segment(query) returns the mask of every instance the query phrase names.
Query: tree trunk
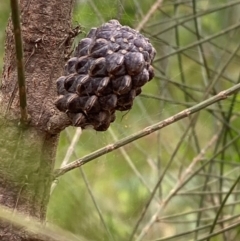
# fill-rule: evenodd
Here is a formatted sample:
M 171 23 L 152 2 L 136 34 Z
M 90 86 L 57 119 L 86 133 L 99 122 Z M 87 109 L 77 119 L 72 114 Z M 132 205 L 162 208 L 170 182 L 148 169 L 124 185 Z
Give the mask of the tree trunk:
M 56 91 L 55 80 L 62 74 L 65 60 L 64 56 L 68 47 L 67 38 L 71 27 L 71 23 L 73 0 L 20 0 L 22 32 L 24 46 L 25 75 L 26 77 L 28 112 L 30 116 L 30 121 L 29 126 L 25 128 L 19 125 L 20 115 L 19 101 L 17 83 L 16 59 L 14 45 L 14 40 L 11 21 L 9 21 L 6 31 L 5 55 L 2 82 L 0 89 L 0 198 L 0 204 L 17 211 L 24 213 L 24 215 L 33 217 L 41 221 L 45 220 L 46 209 L 48 202 L 57 143 L 58 139 L 58 134 L 52 134 L 46 129 L 50 118 L 57 112 L 54 107 L 53 102 L 56 97 Z M 5 241 L 23 241 L 38 240 L 33 238 L 22 229 L 18 229 L 7 223 L 1 221 L 0 230 L 0 240 Z

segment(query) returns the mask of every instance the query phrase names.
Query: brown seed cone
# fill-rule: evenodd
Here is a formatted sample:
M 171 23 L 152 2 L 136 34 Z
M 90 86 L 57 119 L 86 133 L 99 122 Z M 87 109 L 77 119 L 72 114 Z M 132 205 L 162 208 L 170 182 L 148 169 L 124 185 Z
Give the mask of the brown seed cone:
M 92 28 L 86 37 L 80 41 L 72 58 L 67 61 L 65 68 L 65 76 L 61 76 L 57 81 L 57 89 L 59 97 L 55 103 L 58 109 L 67 113 L 74 126 L 79 126 L 83 128 L 92 127 L 98 131 L 105 131 L 115 119 L 115 110 L 124 111 L 131 109 L 135 97 L 141 93 L 141 87 L 154 77 L 154 71 L 152 65 L 156 52 L 148 39 L 133 29 L 127 26 L 123 26 L 116 20 L 111 20 L 98 28 Z

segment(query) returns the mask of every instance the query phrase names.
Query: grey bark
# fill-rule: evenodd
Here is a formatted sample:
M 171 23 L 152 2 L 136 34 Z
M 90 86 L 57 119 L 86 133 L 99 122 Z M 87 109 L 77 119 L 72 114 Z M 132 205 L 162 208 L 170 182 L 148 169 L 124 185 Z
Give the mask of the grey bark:
M 26 82 L 27 86 L 27 101 L 30 120 L 29 126 L 25 128 L 19 125 L 20 113 L 18 92 L 16 88 L 17 75 L 13 33 L 11 21 L 9 21 L 6 32 L 5 54 L 2 81 L 0 88 L 0 204 L 29 216 L 36 218 L 40 221 L 44 221 L 49 197 L 49 192 L 52 180 L 52 175 L 58 137 L 58 133 L 64 126 L 57 128 L 50 119 L 56 122 L 62 121 L 58 118 L 58 113 L 53 104 L 56 94 L 55 80 L 62 74 L 65 61 L 65 54 L 69 47 L 68 36 L 71 27 L 71 23 L 73 0 L 43 0 L 20 0 L 21 10 L 22 33 L 24 45 L 24 51 Z M 7 223 L 1 222 L 0 227 L 0 240 L 5 241 L 21 241 L 40 240 L 40 238 L 34 238 L 22 229 L 17 228 Z M 10 106 L 9 104 L 11 99 L 13 100 Z M 50 126 L 54 131 L 49 130 Z

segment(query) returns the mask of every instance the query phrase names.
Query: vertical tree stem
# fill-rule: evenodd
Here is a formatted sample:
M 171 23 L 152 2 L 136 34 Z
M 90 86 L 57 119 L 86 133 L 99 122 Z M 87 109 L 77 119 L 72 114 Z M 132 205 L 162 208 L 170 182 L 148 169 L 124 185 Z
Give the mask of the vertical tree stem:
M 16 56 L 17 64 L 18 82 L 19 90 L 20 108 L 21 118 L 21 122 L 22 124 L 26 124 L 28 119 L 27 108 L 25 80 L 24 68 L 23 59 L 23 48 L 21 30 L 20 20 L 19 13 L 19 7 L 18 0 L 11 0 L 11 7 L 12 17 L 13 29 L 15 41 Z

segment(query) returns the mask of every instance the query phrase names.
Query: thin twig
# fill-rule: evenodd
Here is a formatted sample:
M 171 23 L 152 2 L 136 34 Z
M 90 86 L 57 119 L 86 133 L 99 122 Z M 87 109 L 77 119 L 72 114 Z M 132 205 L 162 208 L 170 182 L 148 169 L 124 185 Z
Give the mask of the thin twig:
M 183 216 L 185 216 L 189 215 L 189 216 L 195 213 L 202 212 L 206 212 L 210 210 L 218 209 L 221 205 L 217 205 L 213 206 L 207 207 L 196 209 L 189 211 L 185 212 L 187 211 L 181 213 L 170 215 L 157 218 L 157 221 L 160 222 L 164 221 L 165 220 L 179 218 L 181 217 L 183 220 Z M 225 204 L 225 207 L 234 206 L 232 205 L 240 204 L 240 200 L 238 201 L 237 201 Z
M 187 117 L 221 100 L 225 99 L 229 96 L 240 90 L 240 84 L 238 84 L 224 91 L 219 92 L 218 94 L 206 100 L 199 103 L 190 108 L 184 110 L 168 118 L 153 125 L 149 126 L 138 132 L 114 143 L 106 146 L 88 155 L 62 167 L 62 168 L 55 170 L 55 177 L 59 177 L 67 172 L 83 165 L 94 159 L 119 148 L 136 140 L 148 135 L 169 125 L 177 121 Z
M 227 193 L 227 194 L 222 202 L 220 207 L 217 213 L 210 229 L 209 235 L 210 234 L 212 234 L 217 223 L 218 218 L 222 211 L 225 206 L 226 203 L 230 195 L 231 194 L 235 192 L 233 191 L 237 184 L 239 183 L 240 179 L 240 174 L 239 176 L 234 183 Z M 209 241 L 210 240 L 208 236 L 208 239 L 205 241 Z
M 101 221 L 105 229 L 109 239 L 110 240 L 114 241 L 115 240 L 112 233 L 110 231 L 105 221 L 101 210 L 96 200 L 87 177 L 83 169 L 80 166 L 79 170 L 81 174 L 86 187 L 92 201 L 95 207 Z M 76 159 L 77 157 L 76 149 L 75 147 L 82 133 L 82 129 L 78 127 L 73 138 L 71 140 L 70 134 L 66 129 L 66 131 L 69 138 L 68 138 L 70 143 L 70 140 L 71 142 L 66 155 L 61 165 L 62 166 L 67 163 L 72 155 L 74 155 Z
M 206 241 L 208 239 L 223 233 L 232 229 L 235 228 L 239 227 L 240 223 L 240 220 L 237 220 L 236 222 L 230 225 L 225 228 L 222 228 L 217 231 L 210 234 L 201 238 L 200 238 L 195 241 Z
M 200 90 L 201 89 L 197 90 L 196 87 L 185 85 L 184 85 L 181 83 L 179 83 L 170 79 L 165 76 L 160 76 L 160 78 L 173 84 L 177 86 L 182 87 L 189 89 L 192 89 L 198 91 L 202 91 Z M 198 60 L 189 54 L 188 54 L 185 52 L 181 53 L 186 57 L 193 61 L 201 66 L 203 66 L 203 63 L 202 63 Z M 235 84 L 235 81 L 230 77 L 223 73 L 222 76 L 222 78 L 230 82 L 231 83 Z M 162 42 L 168 46 L 170 46 L 175 50 L 177 51 L 178 50 L 177 46 L 170 45 L 168 42 L 164 41 L 161 39 Z M 219 74 L 219 71 L 215 69 L 208 67 L 210 68 L 208 68 L 212 75 L 213 74 Z M 158 37 L 157 40 L 160 40 Z M 231 53 L 230 50 L 229 53 Z M 165 58 L 165 56 L 162 57 Z M 155 76 L 158 77 L 158 75 Z
M 182 232 L 178 234 L 170 236 L 157 239 L 154 240 L 157 241 L 164 241 L 171 240 L 185 236 L 183 237 L 185 237 L 190 234 L 194 233 L 194 232 L 206 229 L 210 227 L 211 225 L 212 224 L 209 224 L 199 227 L 196 228 L 191 230 Z M 235 218 L 240 216 L 238 215 L 234 215 L 236 216 L 231 217 L 221 220 L 220 219 L 217 223 L 219 224 L 224 223 L 230 221 L 234 219 L 237 219 Z
M 102 224 L 105 229 L 108 236 L 108 239 L 114 241 L 115 241 L 115 239 L 112 233 L 109 229 L 107 224 L 104 219 L 102 212 L 96 200 L 92 190 L 90 186 L 90 184 L 86 175 L 81 166 L 79 169 L 79 170 L 81 174 L 87 189 L 93 203 L 95 207 L 100 219 Z
M 148 21 L 150 18 L 154 13 L 161 5 L 163 1 L 164 0 L 157 0 L 152 6 L 148 12 L 142 20 L 138 25 L 136 28 L 136 30 L 140 31 Z
M 137 239 L 138 241 L 142 240 L 143 236 L 147 233 L 149 229 L 156 220 L 158 215 L 168 203 L 173 196 L 177 193 L 180 188 L 184 186 L 184 185 L 187 181 L 187 179 L 188 175 L 192 173 L 193 168 L 200 160 L 205 154 L 206 152 L 212 145 L 217 139 L 218 135 L 214 135 L 210 141 L 200 152 L 192 161 L 184 173 L 183 173 L 173 189 L 169 192 L 168 196 L 163 200 L 160 206 L 147 225 L 143 228 L 141 233 L 140 234 Z M 141 221 L 145 215 L 146 211 L 150 204 L 151 200 L 154 197 L 150 197 L 137 223 L 134 228 L 129 240 L 132 240 L 139 226 Z M 154 190 L 156 190 L 157 186 L 158 186 L 160 181 L 161 181 L 161 176 L 160 178 L 155 186 Z M 188 178 L 189 181 L 191 179 L 189 178 Z M 204 166 L 203 164 L 201 168 Z M 193 176 L 193 175 L 194 174 L 190 175 Z
M 124 148 L 123 147 L 119 148 L 119 149 L 122 155 L 134 173 L 138 178 L 144 186 L 145 186 L 149 193 L 153 192 L 152 191 L 150 187 L 149 188 L 148 184 L 144 178 L 134 164 Z M 109 128 L 109 132 L 112 137 L 114 141 L 117 141 L 117 137 L 112 129 L 113 128 Z
M 232 7 L 239 4 L 240 2 L 239 0 L 237 1 L 230 2 L 228 3 L 220 6 L 220 7 L 209 9 L 205 11 L 202 11 L 198 13 L 195 15 L 188 15 L 185 19 L 181 21 L 176 21 L 178 22 L 172 25 L 167 28 L 163 29 L 163 31 L 160 27 L 161 30 L 160 31 L 153 34 L 152 37 L 159 36 L 157 35 L 162 34 L 176 27 L 176 25 L 182 25 L 187 22 L 193 20 L 195 18 L 203 17 L 204 16 L 208 14 L 210 14 L 214 12 L 220 11 L 226 8 Z
M 152 217 L 148 224 L 145 225 L 145 227 L 143 227 L 142 231 L 136 240 L 139 241 L 145 236 L 153 224 L 155 223 L 158 216 L 161 212 L 167 205 L 172 198 L 174 196 L 175 196 L 178 191 L 182 188 L 201 170 L 207 165 L 211 162 L 211 160 L 221 153 L 223 150 L 223 149 L 227 148 L 240 138 L 240 135 L 230 141 L 210 159 L 206 162 L 199 168 L 196 171 L 192 172 L 191 172 L 192 168 L 192 162 L 190 165 L 186 170 L 184 174 L 181 179 L 180 179 L 176 185 L 169 193 L 166 198 L 162 201 L 161 206 L 159 206 L 155 213 Z M 192 175 L 187 175 L 191 173 L 191 174 Z
M 82 133 L 82 129 L 81 128 L 77 128 L 74 135 L 68 148 L 65 156 L 60 166 L 60 168 L 66 165 L 69 161 L 74 152 L 76 144 L 77 144 Z M 52 184 L 50 194 L 52 194 L 57 184 L 57 183 L 56 179 Z
M 11 0 L 12 21 L 13 25 L 13 29 L 15 40 L 16 55 L 17 65 L 18 79 L 19 91 L 20 107 L 21 119 L 20 119 L 22 124 L 26 125 L 28 123 L 27 102 L 26 92 L 25 81 L 24 67 L 23 54 L 23 45 L 22 40 L 21 29 L 19 13 L 19 7 L 18 0 Z
M 191 48 L 195 47 L 199 45 L 210 41 L 211 40 L 221 36 L 231 31 L 240 27 L 240 23 L 238 23 L 231 26 L 216 33 L 198 41 L 192 43 L 188 45 L 170 53 L 163 56 L 155 60 L 155 62 L 158 62 L 163 60 L 169 57 L 177 54 L 190 49 Z
M 98 20 L 102 23 L 106 22 L 105 21 L 103 16 L 96 5 L 95 5 L 94 1 L 90 0 L 88 0 L 88 1 L 92 8 L 98 18 Z

